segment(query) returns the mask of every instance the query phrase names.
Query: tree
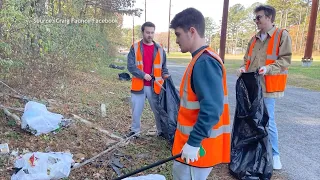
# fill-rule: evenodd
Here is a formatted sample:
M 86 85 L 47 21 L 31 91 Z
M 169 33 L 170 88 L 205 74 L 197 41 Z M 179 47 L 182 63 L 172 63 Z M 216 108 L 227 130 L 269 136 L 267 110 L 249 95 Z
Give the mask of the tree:
M 227 53 L 229 49 L 233 53 L 235 53 L 239 44 L 239 34 L 242 34 L 245 30 L 243 24 L 247 18 L 246 17 L 247 13 L 244 6 L 240 4 L 235 4 L 234 6 L 230 7 L 228 15 L 228 22 L 227 39 L 229 39 L 232 41 L 227 41 Z
M 141 11 L 140 9 L 133 9 L 135 0 L 33 0 L 18 0 L 6 1 L 0 0 L 0 74 L 3 74 L 3 63 L 10 62 L 21 64 L 24 66 L 20 71 L 16 70 L 21 74 L 33 74 L 36 72 L 42 72 L 46 75 L 52 75 L 62 71 L 67 68 L 88 67 L 92 66 L 102 60 L 106 60 L 115 55 L 119 46 L 123 46 L 122 39 L 122 16 L 125 14 L 139 16 Z M 76 22 L 73 20 L 85 20 L 85 22 Z M 104 19 L 109 22 L 103 22 L 99 21 Z M 23 76 L 21 81 L 24 81 Z
M 277 15 L 276 16 L 276 23 L 278 26 L 279 27 L 287 28 L 288 26 L 298 24 L 298 19 L 301 5 L 304 2 L 301 0 L 267 0 L 267 4 L 268 4 L 274 7 L 276 10 Z
M 206 43 L 210 45 L 211 43 L 211 39 L 212 35 L 216 32 L 217 28 L 217 26 L 214 21 L 211 17 L 205 17 L 205 35 Z
M 156 33 L 154 39 L 155 41 L 161 44 L 166 48 L 168 47 L 168 33 L 166 32 L 159 32 L 161 33 Z

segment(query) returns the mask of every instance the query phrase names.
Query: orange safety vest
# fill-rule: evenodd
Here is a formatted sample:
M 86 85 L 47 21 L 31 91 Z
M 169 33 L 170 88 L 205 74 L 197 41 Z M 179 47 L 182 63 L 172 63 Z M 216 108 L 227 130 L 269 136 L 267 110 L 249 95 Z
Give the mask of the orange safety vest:
M 164 81 L 162 78 L 162 69 L 163 55 L 163 51 L 162 47 L 158 45 L 158 50 L 156 54 L 155 58 L 153 62 L 153 74 L 155 78 L 155 80 L 153 81 L 158 81 L 162 86 Z M 135 53 L 135 63 L 138 69 L 142 71 L 143 71 L 143 56 L 141 52 L 141 42 L 137 42 L 133 44 L 133 45 Z M 132 77 L 132 83 L 131 90 L 135 92 L 139 92 L 143 90 L 144 86 L 144 79 L 141 79 L 136 77 Z M 157 94 L 159 94 L 161 89 L 161 87 L 158 83 L 154 82 L 154 91 Z
M 288 68 L 284 68 L 277 74 L 267 74 L 264 76 L 265 80 L 266 90 L 267 93 L 282 92 L 285 90 L 286 86 L 288 70 Z M 278 59 L 280 42 L 282 33 L 284 29 L 281 29 L 281 30 L 277 28 L 270 39 L 266 53 L 267 54 L 267 58 L 265 64 L 266 65 L 272 64 L 273 63 Z M 256 42 L 256 38 L 255 37 L 249 49 L 247 62 L 246 65 L 246 70 L 248 71 L 250 64 L 253 49 Z
M 185 72 L 182 81 L 180 88 L 180 108 L 178 113 L 177 128 L 175 133 L 173 146 L 172 150 L 172 154 L 175 155 L 180 153 L 183 147 L 188 140 L 190 134 L 197 120 L 200 108 L 200 105 L 196 95 L 193 91 L 191 87 L 191 76 L 194 65 L 199 57 L 202 53 L 207 52 L 220 63 L 223 69 L 223 79 L 222 79 L 224 95 L 224 107 L 222 115 L 221 115 L 218 123 L 212 127 L 209 137 L 202 140 L 201 145 L 205 151 L 205 155 L 201 157 L 195 162 L 190 162 L 189 165 L 202 168 L 211 167 L 220 163 L 230 163 L 230 141 L 231 137 L 230 132 L 230 119 L 229 114 L 228 95 L 226 79 L 226 71 L 221 58 L 209 47 L 199 52 L 194 58 L 193 58 Z M 183 163 L 185 162 L 181 158 L 175 159 Z

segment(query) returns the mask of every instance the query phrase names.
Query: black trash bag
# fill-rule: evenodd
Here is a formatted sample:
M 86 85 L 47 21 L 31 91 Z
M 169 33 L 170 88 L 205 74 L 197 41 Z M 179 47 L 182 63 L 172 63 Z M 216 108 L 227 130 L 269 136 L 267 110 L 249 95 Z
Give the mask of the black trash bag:
M 238 79 L 236 85 L 236 105 L 231 144 L 231 160 L 229 166 L 230 173 L 235 177 L 239 179 L 251 180 L 255 179 L 268 180 L 272 178 L 273 168 L 272 147 L 268 137 L 268 126 L 269 116 L 264 102 L 262 89 L 258 72 L 251 72 L 249 73 L 243 73 Z
M 131 79 L 130 75 L 127 73 L 119 73 L 118 76 L 119 76 L 119 80 L 121 80 L 130 81 Z
M 164 133 L 164 137 L 168 140 L 171 145 L 173 144 L 173 141 L 177 123 L 177 117 L 180 104 L 179 92 L 178 91 L 175 87 L 173 82 L 171 76 L 170 76 L 164 81 L 163 86 L 165 90 L 161 89 L 158 100 L 159 102 L 159 112 L 162 131 Z
M 123 70 L 126 68 L 123 66 L 119 66 L 112 64 L 110 64 L 109 67 L 114 69 L 118 69 Z

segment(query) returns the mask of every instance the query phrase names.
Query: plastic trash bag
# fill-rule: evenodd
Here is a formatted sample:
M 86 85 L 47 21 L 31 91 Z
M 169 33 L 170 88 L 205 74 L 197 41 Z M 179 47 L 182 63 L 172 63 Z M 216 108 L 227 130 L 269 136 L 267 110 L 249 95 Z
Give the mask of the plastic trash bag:
M 72 153 L 53 152 L 49 153 L 33 152 L 35 153 L 28 153 L 21 156 L 15 161 L 14 165 L 17 172 L 11 176 L 11 180 L 45 180 L 58 179 L 65 178 L 69 176 L 71 170 L 71 166 L 74 162 L 72 158 Z
M 130 81 L 131 79 L 131 78 L 129 74 L 127 73 L 120 73 L 118 74 L 119 80 L 123 81 L 121 80 Z
M 133 177 L 126 178 L 123 180 L 166 180 L 166 179 L 163 175 L 155 174 L 148 174 L 150 175 L 143 176 Z
M 26 130 L 29 131 L 37 136 L 41 134 L 43 134 L 48 133 L 57 129 L 61 126 L 58 125 L 60 124 L 63 117 L 62 115 L 50 112 L 47 110 L 46 106 L 40 103 L 32 101 L 29 101 L 26 105 L 21 120 L 22 118 L 21 128 Z
M 165 137 L 170 143 L 171 144 L 173 144 L 173 141 L 177 123 L 177 117 L 180 104 L 179 92 L 178 91 L 175 87 L 173 82 L 171 76 L 170 76 L 164 81 L 163 86 L 165 90 L 161 89 L 159 96 L 159 100 L 160 108 L 159 106 L 160 119 L 162 131 L 163 132 Z
M 124 66 L 120 66 L 112 64 L 110 64 L 109 67 L 114 69 L 118 69 L 123 70 L 126 68 Z
M 238 79 L 236 83 L 236 110 L 235 112 L 233 128 L 231 144 L 231 160 L 229 166 L 230 173 L 235 177 L 239 179 L 261 179 L 266 180 L 271 178 L 273 171 L 272 147 L 268 137 L 268 124 L 269 118 L 266 107 L 264 103 L 263 94 L 260 82 L 260 78 L 258 72 L 251 72 L 249 73 L 243 73 Z

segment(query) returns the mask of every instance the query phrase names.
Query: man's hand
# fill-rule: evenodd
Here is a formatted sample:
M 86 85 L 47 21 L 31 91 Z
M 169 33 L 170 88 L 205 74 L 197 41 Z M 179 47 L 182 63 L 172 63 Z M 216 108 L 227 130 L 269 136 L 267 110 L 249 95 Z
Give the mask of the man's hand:
M 195 147 L 191 146 L 187 143 L 183 146 L 182 151 L 181 159 L 185 160 L 185 161 L 188 165 L 190 161 L 193 162 L 197 161 L 200 155 L 199 154 L 200 147 Z
M 259 74 L 261 75 L 265 75 L 267 71 L 267 70 L 266 66 L 262 66 L 259 70 Z
M 242 67 L 238 69 L 236 73 L 238 77 L 240 77 L 242 73 L 246 72 L 245 68 L 243 67 Z
M 144 78 L 147 82 L 148 81 L 152 80 L 152 78 L 149 74 L 145 74 Z
M 164 79 L 164 80 L 168 78 L 169 77 L 171 76 L 169 74 L 165 74 L 165 76 L 164 74 L 162 78 Z

